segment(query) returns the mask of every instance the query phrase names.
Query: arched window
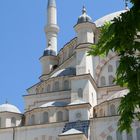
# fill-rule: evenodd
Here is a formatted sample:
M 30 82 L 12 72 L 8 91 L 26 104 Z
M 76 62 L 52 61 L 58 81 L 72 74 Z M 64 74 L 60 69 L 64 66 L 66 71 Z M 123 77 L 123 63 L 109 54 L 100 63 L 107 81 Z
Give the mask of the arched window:
M 51 87 L 50 86 L 48 83 L 47 88 L 47 92 L 50 92 Z
M 100 116 L 103 116 L 103 109 L 100 109 Z
M 44 88 L 42 86 L 40 89 L 40 93 L 44 93 Z
M 140 140 L 140 128 L 137 128 L 136 130 L 137 140 Z
M 122 133 L 118 131 L 116 133 L 116 140 L 122 140 Z
M 113 136 L 107 136 L 107 140 L 113 140 L 112 137 Z
M 64 82 L 64 90 L 68 90 L 69 88 L 69 82 L 70 81 L 66 80 Z
M 83 90 L 84 89 L 80 88 L 78 90 L 78 98 L 83 98 Z
M 133 138 L 132 134 L 128 133 L 127 134 L 127 140 L 133 140 Z
M 101 82 L 101 86 L 105 86 L 106 85 L 106 81 L 104 76 L 102 76 L 101 79 L 100 84 Z
M 11 127 L 17 126 L 16 125 L 16 119 L 17 118 L 13 117 L 11 119 Z
M 31 118 L 31 125 L 35 124 L 35 115 L 32 115 Z
M 43 115 L 43 123 L 48 123 L 49 121 L 49 116 L 48 112 L 44 112 Z
M 113 85 L 113 82 L 114 78 L 111 74 L 109 77 L 109 85 Z
M 113 103 L 110 107 L 110 111 L 111 115 L 116 115 L 116 109 L 114 104 Z
M 120 67 L 119 66 L 119 62 L 120 63 L 118 59 L 116 62 L 116 68 Z
M 112 65 L 108 65 L 108 72 L 113 72 L 113 66 Z
M 36 89 L 36 93 L 38 94 L 39 93 L 39 89 L 37 87 Z
M 59 82 L 57 80 L 54 85 L 54 91 L 58 91 L 59 89 Z
M 57 121 L 59 122 L 63 121 L 63 114 L 60 110 L 58 113 L 57 111 Z
M 0 117 L 0 129 L 2 126 L 2 119 Z

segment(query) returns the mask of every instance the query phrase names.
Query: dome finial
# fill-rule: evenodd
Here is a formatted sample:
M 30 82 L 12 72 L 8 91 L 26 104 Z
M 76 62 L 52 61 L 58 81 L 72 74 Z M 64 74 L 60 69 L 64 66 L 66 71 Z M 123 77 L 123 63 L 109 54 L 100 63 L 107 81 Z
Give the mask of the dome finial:
M 128 0 L 125 0 L 125 10 L 129 10 L 128 5 Z
M 84 5 L 83 7 L 82 12 L 82 14 L 86 13 L 86 9 Z
M 6 98 L 5 104 L 8 104 L 8 100 Z

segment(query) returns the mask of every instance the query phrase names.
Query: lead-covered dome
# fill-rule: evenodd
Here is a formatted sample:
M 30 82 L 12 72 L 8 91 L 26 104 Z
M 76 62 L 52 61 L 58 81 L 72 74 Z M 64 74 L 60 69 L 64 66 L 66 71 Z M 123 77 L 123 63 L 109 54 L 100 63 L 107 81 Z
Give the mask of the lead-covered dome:
M 41 108 L 54 107 L 63 107 L 67 106 L 68 103 L 64 102 L 52 101 L 54 102 L 49 102 L 44 104 L 40 106 Z
M 77 23 L 78 24 L 88 22 L 92 22 L 92 18 L 91 17 L 87 15 L 85 7 L 83 7 L 82 14 L 83 15 L 79 16 Z
M 116 12 L 115 12 L 102 17 L 102 18 L 99 19 L 95 21 L 96 26 L 99 27 L 103 26 L 105 23 L 106 22 L 112 21 L 115 17 L 119 17 L 121 13 L 123 13 L 127 11 L 128 10 L 124 10 Z
M 70 67 L 68 68 L 62 69 L 55 72 L 51 77 L 51 78 L 56 77 L 68 76 L 72 76 L 76 75 L 76 68 Z
M 4 104 L 0 105 L 0 113 L 3 112 L 9 112 L 21 114 L 20 110 L 15 106 L 7 103 L 8 104 Z

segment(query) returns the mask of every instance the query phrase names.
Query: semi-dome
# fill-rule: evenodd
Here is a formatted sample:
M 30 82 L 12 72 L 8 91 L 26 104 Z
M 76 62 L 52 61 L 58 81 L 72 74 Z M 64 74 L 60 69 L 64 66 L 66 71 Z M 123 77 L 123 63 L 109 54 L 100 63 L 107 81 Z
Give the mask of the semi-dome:
M 114 93 L 113 94 L 113 95 L 107 98 L 108 101 L 111 100 L 124 97 L 124 96 L 128 94 L 129 90 L 127 89 L 119 91 L 118 91 Z
M 77 69 L 71 67 L 67 68 L 59 70 L 52 75 L 51 78 L 55 77 L 68 76 L 76 75 L 76 70 Z
M 78 24 L 88 22 L 92 22 L 92 18 L 91 17 L 87 15 L 85 7 L 83 7 L 82 14 L 83 15 L 79 16 L 77 23 Z
M 6 112 L 19 113 L 20 114 L 21 113 L 19 109 L 15 106 L 7 103 L 8 104 L 4 104 L 0 105 L 0 112 Z
M 54 102 L 49 102 L 44 104 L 40 106 L 41 108 L 52 107 L 63 107 L 67 105 L 69 103 L 64 102 L 52 101 Z
M 125 12 L 128 10 L 123 10 L 121 11 L 115 12 L 107 15 L 95 21 L 96 26 L 99 27 L 103 26 L 105 23 L 106 22 L 112 21 L 114 18 L 120 16 L 120 14 Z

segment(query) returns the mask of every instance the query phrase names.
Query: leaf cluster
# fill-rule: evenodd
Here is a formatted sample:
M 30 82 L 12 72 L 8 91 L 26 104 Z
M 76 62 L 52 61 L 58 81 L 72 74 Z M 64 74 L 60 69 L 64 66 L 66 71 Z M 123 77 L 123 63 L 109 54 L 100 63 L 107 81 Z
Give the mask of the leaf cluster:
M 126 86 L 129 90 L 129 92 L 126 96 L 122 98 L 120 106 L 118 112 L 121 116 L 118 125 L 119 123 L 119 130 L 121 131 L 125 130 L 128 132 L 132 131 L 131 130 L 131 125 L 134 119 L 138 119 L 140 122 L 140 112 L 138 111 L 140 108 L 140 41 L 138 41 L 138 37 L 140 39 L 138 34 L 140 31 L 140 0 L 129 0 L 134 4 L 133 6 L 130 10 L 124 13 L 122 13 L 119 17 L 115 17 L 112 22 L 107 23 L 100 29 L 101 33 L 100 32 L 99 42 L 95 45 L 93 45 L 88 53 L 95 56 L 102 55 L 107 55 L 110 51 L 117 52 L 120 58 L 120 64 L 117 70 L 115 82 L 122 87 Z

